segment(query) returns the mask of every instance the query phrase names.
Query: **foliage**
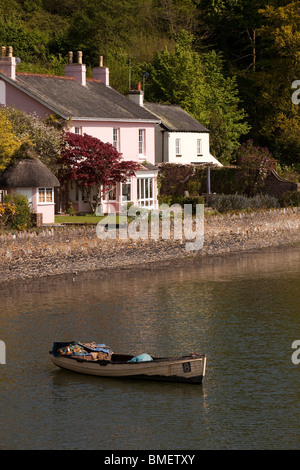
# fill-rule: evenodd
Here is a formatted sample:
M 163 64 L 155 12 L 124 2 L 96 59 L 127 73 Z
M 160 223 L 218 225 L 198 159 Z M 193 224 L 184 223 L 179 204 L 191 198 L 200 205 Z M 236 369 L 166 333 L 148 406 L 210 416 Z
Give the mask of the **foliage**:
M 257 146 L 254 145 L 252 139 L 240 146 L 236 154 L 237 163 L 246 187 L 246 195 L 252 196 L 261 189 L 268 174 L 273 168 L 274 164 L 274 160 L 268 149 Z
M 229 162 L 236 147 L 245 139 L 252 138 L 256 145 L 267 146 L 282 165 L 291 165 L 300 161 L 300 142 L 299 120 L 300 107 L 291 102 L 291 83 L 300 78 L 299 57 L 300 1 L 279 0 L 76 0 L 0 0 L 0 34 L 3 44 L 14 46 L 14 55 L 23 59 L 18 69 L 23 71 L 53 74 L 63 74 L 68 50 L 82 50 L 89 75 L 93 66 L 98 65 L 98 56 L 103 54 L 105 63 L 110 69 L 111 84 L 123 94 L 129 90 L 129 64 L 132 85 L 142 81 L 144 71 L 151 72 L 145 87 L 145 99 L 168 101 L 180 104 L 211 130 L 211 150 L 225 163 Z M 158 74 L 158 65 L 162 71 L 167 62 L 166 77 Z M 193 41 L 184 45 L 184 38 L 193 37 Z M 182 46 L 181 54 L 177 51 L 181 40 Z M 160 63 L 158 59 L 160 52 L 164 61 Z
M 6 195 L 4 198 L 4 202 L 0 204 L 0 228 L 5 228 L 14 229 L 20 231 L 26 230 L 31 227 L 31 211 L 29 206 L 27 197 L 21 194 Z
M 296 191 L 288 191 L 284 193 L 280 199 L 280 203 L 282 207 L 299 207 L 300 205 L 300 192 Z
M 238 147 L 240 137 L 248 132 L 249 126 L 245 121 L 246 116 L 243 110 L 239 108 L 239 100 L 236 79 L 224 75 L 222 56 L 214 51 L 200 54 L 194 51 L 192 47 L 193 36 L 183 33 L 177 39 L 176 46 L 174 52 L 167 49 L 156 53 L 153 65 L 150 69 L 150 81 L 147 94 L 149 100 L 169 103 L 179 105 L 205 126 L 211 130 L 211 150 L 222 163 L 230 161 L 233 151 Z
M 63 167 L 63 171 L 61 174 L 61 180 L 67 181 L 72 179 L 76 181 L 81 188 L 91 191 L 92 186 L 96 188 L 96 199 L 95 203 L 91 202 L 92 208 L 95 212 L 101 202 L 102 195 L 106 193 L 110 187 L 120 182 L 125 182 L 128 177 L 133 176 L 140 167 L 138 163 L 131 161 L 125 161 L 115 147 L 109 143 L 104 143 L 100 140 L 94 137 L 84 134 L 83 136 L 74 134 L 70 132 L 66 132 L 64 137 L 66 146 L 61 155 L 59 162 Z
M 6 133 L 9 129 L 11 133 L 10 142 L 12 142 L 12 150 L 7 152 L 11 161 L 13 153 L 17 156 L 16 151 L 20 149 L 21 143 L 30 143 L 42 162 L 47 166 L 55 173 L 57 172 L 57 161 L 63 146 L 62 132 L 54 118 L 45 120 L 38 117 L 35 113 L 31 114 L 27 114 L 24 112 L 10 107 L 2 106 L 0 113 L 0 118 L 6 119 L 7 126 Z M 0 136 L 2 127 L 0 126 Z
M 13 156 L 17 149 L 21 146 L 22 142 L 22 138 L 16 134 L 13 126 L 5 112 L 5 108 L 1 107 L 0 110 L 0 173 L 4 170 L 11 161 Z
M 264 209 L 275 208 L 279 207 L 278 201 L 275 197 L 267 195 L 261 195 L 259 194 L 253 197 L 248 197 L 244 195 L 239 195 L 235 194 L 229 195 L 219 195 L 213 194 L 207 197 L 207 204 L 215 210 L 221 213 L 226 212 L 238 210 L 243 210 Z
M 270 143 L 274 155 L 283 163 L 291 164 L 296 162 L 300 163 L 300 107 L 291 101 L 291 86 L 294 80 L 300 78 L 300 2 L 290 2 L 286 5 L 276 8 L 269 4 L 261 12 L 264 23 L 259 30 L 260 39 L 265 51 L 264 66 L 260 69 L 256 79 L 259 89 L 260 99 L 257 103 L 257 108 L 261 121 L 260 135 Z

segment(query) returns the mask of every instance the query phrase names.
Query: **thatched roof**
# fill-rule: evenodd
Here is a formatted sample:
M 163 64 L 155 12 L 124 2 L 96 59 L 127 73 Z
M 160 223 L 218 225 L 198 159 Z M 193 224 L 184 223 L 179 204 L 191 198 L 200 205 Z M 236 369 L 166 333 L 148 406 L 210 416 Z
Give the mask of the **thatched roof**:
M 60 185 L 59 181 L 53 173 L 37 158 L 19 159 L 14 165 L 6 169 L 0 176 L 0 188 L 4 189 L 8 188 L 25 187 L 56 187 Z

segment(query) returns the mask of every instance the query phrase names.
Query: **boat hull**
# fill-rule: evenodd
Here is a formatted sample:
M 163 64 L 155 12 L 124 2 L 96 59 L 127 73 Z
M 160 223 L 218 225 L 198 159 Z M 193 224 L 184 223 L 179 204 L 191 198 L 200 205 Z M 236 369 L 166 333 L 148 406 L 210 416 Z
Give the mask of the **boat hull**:
M 88 361 L 84 359 L 64 356 L 51 356 L 52 363 L 61 368 L 80 373 L 102 377 L 158 381 L 177 382 L 201 384 L 205 375 L 206 361 L 206 355 L 196 356 L 186 356 L 179 358 L 159 358 L 152 361 L 125 363 L 99 360 L 97 361 Z

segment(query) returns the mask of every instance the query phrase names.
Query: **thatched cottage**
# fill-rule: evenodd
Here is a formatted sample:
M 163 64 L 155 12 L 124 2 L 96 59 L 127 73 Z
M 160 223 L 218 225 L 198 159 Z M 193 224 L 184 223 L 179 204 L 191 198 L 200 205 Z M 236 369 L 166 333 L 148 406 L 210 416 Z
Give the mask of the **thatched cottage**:
M 55 215 L 54 188 L 61 185 L 56 177 L 38 158 L 22 158 L 3 172 L 0 176 L 0 189 L 5 190 L 8 194 L 21 193 L 27 197 L 33 213 L 41 214 L 43 224 L 53 224 Z

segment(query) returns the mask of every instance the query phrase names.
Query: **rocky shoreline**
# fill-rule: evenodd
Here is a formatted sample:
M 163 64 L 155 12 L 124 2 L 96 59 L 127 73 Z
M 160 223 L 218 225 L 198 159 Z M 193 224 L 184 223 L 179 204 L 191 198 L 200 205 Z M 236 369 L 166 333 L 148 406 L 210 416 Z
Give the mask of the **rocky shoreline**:
M 98 239 L 95 227 L 58 227 L 43 230 L 40 234 L 21 233 L 16 236 L 0 235 L 0 280 L 2 284 L 6 282 L 60 275 L 74 275 L 85 272 L 94 271 L 137 269 L 156 269 L 169 266 L 194 264 L 206 257 L 225 255 L 242 252 L 247 252 L 294 245 L 300 243 L 300 209 L 294 208 L 255 212 L 251 213 L 230 214 L 215 216 L 206 216 L 204 224 L 204 243 L 202 249 L 191 251 L 186 249 L 186 240 L 163 239 L 153 240 L 149 238 L 145 240 L 138 240 Z

